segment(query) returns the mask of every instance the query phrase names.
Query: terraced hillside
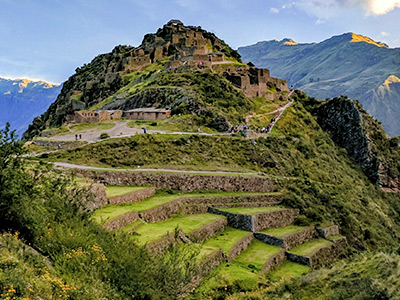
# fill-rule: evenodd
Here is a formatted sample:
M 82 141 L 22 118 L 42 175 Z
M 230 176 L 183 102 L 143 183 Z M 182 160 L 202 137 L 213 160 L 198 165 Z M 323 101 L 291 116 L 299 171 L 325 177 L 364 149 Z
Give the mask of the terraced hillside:
M 291 269 L 292 276 L 305 273 L 311 268 L 321 267 L 345 255 L 347 248 L 346 238 L 339 235 L 338 226 L 330 226 L 326 229 L 313 226 L 299 226 L 293 225 L 298 215 L 298 210 L 286 208 L 280 204 L 283 195 L 279 192 L 213 192 L 209 191 L 185 192 L 171 191 L 167 193 L 161 190 L 145 199 L 138 200 L 135 196 L 136 192 L 147 188 L 128 186 L 113 186 L 107 185 L 105 189 L 110 201 L 116 193 L 120 196 L 126 195 L 127 202 L 119 205 L 105 205 L 94 212 L 93 219 L 104 228 L 127 234 L 131 237 L 132 241 L 144 246 L 154 254 L 166 252 L 171 246 L 177 247 L 181 244 L 199 244 L 197 259 L 202 276 L 191 283 L 194 287 L 202 283 L 193 295 L 204 295 L 205 287 L 216 289 L 224 285 L 226 280 L 232 282 L 243 281 L 254 287 L 259 281 L 263 281 L 263 274 L 274 271 L 275 276 L 287 268 Z

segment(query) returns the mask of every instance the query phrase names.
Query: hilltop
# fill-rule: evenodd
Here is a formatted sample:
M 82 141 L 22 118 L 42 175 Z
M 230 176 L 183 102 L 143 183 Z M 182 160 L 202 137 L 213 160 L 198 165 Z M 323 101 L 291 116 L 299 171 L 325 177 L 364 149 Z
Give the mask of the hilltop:
M 57 96 L 61 90 L 61 86 L 52 84 L 42 81 L 33 81 L 26 79 L 6 79 L 0 78 L 0 128 L 4 127 L 6 122 L 10 122 L 13 129 L 16 129 L 19 136 L 28 128 L 34 117 L 44 112 L 48 108 L 50 104 L 54 102 Z
M 396 78 L 400 77 L 400 49 L 389 48 L 389 46 L 366 37 L 352 33 L 347 33 L 342 35 L 335 36 L 319 43 L 311 43 L 305 44 L 292 42 L 288 44 L 288 40 L 259 42 L 254 45 L 239 48 L 238 50 L 244 61 L 251 61 L 257 66 L 271 69 L 273 75 L 287 80 L 289 84 L 306 92 L 310 95 L 321 99 L 337 97 L 341 95 L 346 95 L 353 99 L 358 99 L 366 111 L 383 123 L 383 128 L 389 135 L 394 136 L 400 135 L 400 119 L 397 117 L 400 111 L 400 103 L 399 84 Z
M 57 99 L 41 117 L 36 119 L 24 136 L 27 139 L 39 134 L 46 128 L 60 126 L 72 118 L 75 111 L 84 110 L 94 111 L 107 110 L 129 110 L 135 108 L 166 108 L 172 111 L 172 116 L 185 115 L 188 122 L 195 123 L 198 127 L 203 125 L 218 131 L 226 131 L 230 126 L 244 121 L 241 115 L 251 110 L 256 104 L 248 98 L 266 97 L 271 100 L 276 99 L 287 100 L 285 96 L 288 92 L 286 81 L 271 77 L 268 70 L 258 69 L 242 63 L 239 54 L 213 34 L 195 26 L 186 26 L 177 20 L 172 20 L 153 34 L 147 34 L 139 47 L 118 46 L 110 53 L 100 55 L 88 64 L 76 69 L 76 73 L 63 84 L 63 88 Z

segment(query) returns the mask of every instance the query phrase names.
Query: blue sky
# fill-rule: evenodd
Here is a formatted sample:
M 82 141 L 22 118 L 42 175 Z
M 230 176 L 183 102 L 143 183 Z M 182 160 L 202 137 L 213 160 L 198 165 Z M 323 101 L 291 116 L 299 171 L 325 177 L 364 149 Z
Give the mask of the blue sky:
M 358 33 L 386 43 L 391 47 L 400 47 L 400 0 L 212 0 L 38 0 L 0 0 L 0 76 L 8 78 L 21 78 L 40 79 L 54 83 L 61 83 L 74 73 L 75 68 L 89 62 L 98 54 L 108 52 L 116 45 L 125 44 L 136 46 L 140 44 L 144 34 L 154 32 L 170 19 L 179 19 L 188 25 L 198 25 L 218 35 L 234 48 L 255 43 L 264 40 L 291 38 L 298 42 L 319 42 L 332 36 L 348 32 Z

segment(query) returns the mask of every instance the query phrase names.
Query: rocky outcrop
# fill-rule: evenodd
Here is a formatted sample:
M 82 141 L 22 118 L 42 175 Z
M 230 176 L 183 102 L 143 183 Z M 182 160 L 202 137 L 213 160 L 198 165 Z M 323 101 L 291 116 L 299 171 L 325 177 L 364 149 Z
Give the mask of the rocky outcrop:
M 314 112 L 318 118 L 318 122 L 322 128 L 330 133 L 332 138 L 337 145 L 346 149 L 348 153 L 360 166 L 369 179 L 375 184 L 379 184 L 384 190 L 398 192 L 400 188 L 399 178 L 400 176 L 400 149 L 397 143 L 393 142 L 385 133 L 382 129 L 380 124 L 364 111 L 358 103 L 343 96 L 325 102 L 317 107 Z
M 79 172 L 87 177 L 91 178 L 96 182 L 102 183 L 107 185 L 134 186 L 153 186 L 159 189 L 170 189 L 184 191 L 213 191 L 236 192 L 271 192 L 276 189 L 276 185 L 272 179 L 263 177 L 249 176 L 245 177 L 224 175 L 202 175 L 183 173 L 128 172 L 110 172 L 94 171 L 80 170 Z

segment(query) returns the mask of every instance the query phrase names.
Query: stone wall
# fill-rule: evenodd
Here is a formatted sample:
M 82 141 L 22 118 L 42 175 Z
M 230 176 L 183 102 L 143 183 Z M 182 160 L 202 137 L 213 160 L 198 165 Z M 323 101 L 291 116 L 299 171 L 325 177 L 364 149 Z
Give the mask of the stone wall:
M 316 229 L 319 235 L 322 237 L 327 239 L 327 238 L 332 236 L 340 234 L 339 233 L 339 227 L 336 225 L 331 225 L 331 226 L 323 228 L 318 228 Z
M 102 227 L 108 230 L 113 231 L 119 230 L 138 220 L 139 217 L 138 212 L 129 212 L 110 220 L 103 224 L 102 223 Z
M 302 256 L 287 252 L 286 253 L 288 259 L 294 262 L 309 266 L 310 267 L 315 269 L 328 264 L 339 258 L 345 254 L 348 248 L 346 237 L 342 237 L 337 239 L 333 240 L 331 245 L 318 249 L 314 252 L 306 256 Z
M 107 204 L 108 200 L 106 194 L 105 186 L 102 184 L 92 184 L 92 185 L 85 187 L 78 187 L 76 191 L 76 196 L 80 198 L 83 205 L 89 210 L 94 210 Z
M 116 205 L 124 203 L 131 203 L 141 201 L 147 198 L 152 196 L 155 192 L 155 188 L 153 187 L 135 191 L 121 196 L 114 197 L 109 199 L 109 204 Z
M 242 252 L 248 247 L 254 238 L 254 237 L 253 233 L 250 233 L 244 237 L 237 242 L 231 249 L 227 255 L 227 260 L 228 262 L 233 260 L 234 259 Z
M 279 252 L 271 256 L 263 266 L 261 271 L 264 273 L 266 273 L 280 265 L 286 260 L 285 250 L 281 249 Z
M 149 223 L 153 223 L 166 220 L 170 218 L 179 212 L 179 209 L 182 204 L 182 200 L 179 199 L 177 200 L 160 205 L 151 209 L 140 212 L 139 215 L 142 220 Z
M 252 216 L 253 218 L 253 226 L 251 231 L 259 231 L 267 228 L 276 227 L 283 227 L 292 224 L 299 212 L 297 209 L 279 209 L 281 210 L 276 210 L 268 212 L 256 214 Z
M 255 233 L 255 238 L 259 240 L 268 244 L 278 246 L 286 249 L 290 249 L 302 244 L 316 237 L 316 231 L 314 227 L 310 226 L 300 231 L 290 234 L 286 235 L 281 238 L 276 237 L 263 233 Z
M 91 178 L 95 181 L 108 185 L 117 185 L 146 186 L 150 185 L 160 189 L 169 189 L 185 191 L 207 190 L 212 191 L 239 192 L 271 192 L 275 190 L 276 186 L 273 180 L 269 178 L 259 177 L 252 177 L 228 176 L 202 175 L 182 173 L 166 173 L 144 172 L 108 172 L 81 170 L 79 171 L 86 176 Z
M 70 150 L 78 148 L 83 146 L 87 144 L 86 142 L 82 141 L 58 141 L 42 140 L 38 139 L 32 141 L 33 144 L 44 147 L 47 147 L 51 149 L 60 150 Z M 46 155 L 46 153 L 45 153 L 41 155 Z
M 248 215 L 230 213 L 216 208 L 209 207 L 208 210 L 209 213 L 222 215 L 227 217 L 228 223 L 228 225 L 235 228 L 244 230 L 248 231 L 252 231 L 253 225 L 253 221 L 252 216 Z
M 188 238 L 193 242 L 198 243 L 202 243 L 208 239 L 225 230 L 227 226 L 227 220 L 225 219 L 221 219 L 206 225 L 188 234 Z
M 148 251 L 154 254 L 157 254 L 162 253 L 167 250 L 170 246 L 173 247 L 177 246 L 180 243 L 186 240 L 186 236 L 182 230 L 178 230 L 177 232 L 173 232 L 166 235 L 162 238 L 158 240 L 148 244 L 146 244 L 146 247 Z

